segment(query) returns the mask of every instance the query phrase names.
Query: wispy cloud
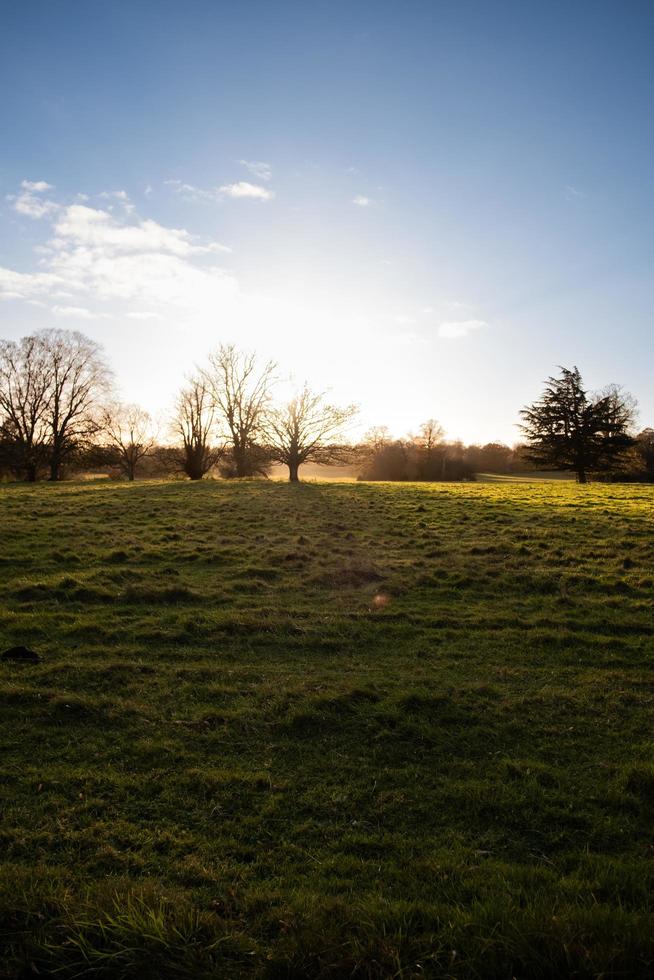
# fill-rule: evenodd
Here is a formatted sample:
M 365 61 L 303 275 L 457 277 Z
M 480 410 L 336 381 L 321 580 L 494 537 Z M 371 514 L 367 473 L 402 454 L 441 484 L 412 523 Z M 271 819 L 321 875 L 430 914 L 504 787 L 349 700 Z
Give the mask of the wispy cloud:
M 353 204 L 359 207 L 367 207 L 371 206 L 373 202 L 371 198 L 363 195 L 356 195 L 352 200 Z
M 247 198 L 265 201 L 271 200 L 274 196 L 274 192 L 260 185 L 256 185 L 246 181 L 240 181 L 235 183 L 221 186 L 218 191 L 224 196 L 235 199 L 243 199 Z
M 23 180 L 20 186 L 25 190 L 40 193 L 53 189 L 53 186 L 45 181 L 38 181 L 34 182 Z
M 572 185 L 565 185 L 564 189 L 564 193 L 567 200 L 582 199 L 587 197 L 586 193 Z
M 228 247 L 218 243 L 203 245 L 196 243 L 190 233 L 183 229 L 168 228 L 148 219 L 130 224 L 124 223 L 108 212 L 83 205 L 69 206 L 55 225 L 55 232 L 59 239 L 83 246 L 123 252 L 166 252 L 181 256 L 197 255 L 229 251 Z M 56 249 L 59 244 L 56 239 L 53 244 Z
M 458 339 L 480 330 L 487 328 L 489 325 L 486 321 L 477 319 L 468 319 L 470 320 L 444 322 L 440 324 L 438 331 L 440 337 L 446 339 Z
M 85 307 L 71 306 L 64 306 L 56 305 L 52 307 L 52 312 L 59 317 L 70 317 L 82 319 L 97 319 L 103 317 L 103 314 L 95 313 Z
M 100 193 L 99 197 L 105 199 L 110 199 L 114 198 L 120 201 L 125 202 L 129 201 L 129 197 L 126 191 L 122 190 L 112 191 L 110 192 L 104 191 Z
M 165 184 L 186 200 L 195 201 L 206 201 L 219 202 L 225 198 L 238 199 L 254 199 L 262 201 L 270 201 L 275 195 L 271 189 L 245 181 L 241 181 L 212 188 L 203 188 L 174 179 L 165 181 Z
M 192 312 L 225 307 L 239 291 L 235 278 L 220 267 L 206 263 L 227 248 L 219 243 L 201 241 L 184 229 L 166 227 L 152 220 L 136 220 L 128 213 L 117 214 L 80 204 L 58 205 L 50 217 L 52 230 L 46 242 L 38 247 L 39 261 L 35 271 L 25 272 L 0 266 L 0 298 L 35 302 L 50 301 L 54 315 L 90 319 L 107 315 L 96 311 L 98 303 L 125 301 L 145 311 L 131 319 L 153 319 L 161 309 L 174 308 Z
M 217 188 L 211 189 L 204 189 L 177 179 L 171 179 L 164 181 L 165 186 L 170 187 L 175 193 L 181 195 L 185 200 L 196 201 L 201 200 L 218 201 L 220 196 Z
M 0 299 L 27 299 L 35 295 L 44 294 L 61 295 L 62 282 L 58 276 L 52 272 L 44 272 L 24 273 L 11 269 L 0 267 Z
M 38 196 L 53 188 L 47 181 L 30 181 L 24 180 L 21 184 L 21 192 L 16 195 L 7 195 L 6 199 L 13 203 L 14 210 L 18 213 L 34 219 L 39 219 L 52 214 L 60 207 L 54 202 Z
M 135 211 L 135 205 L 130 200 L 129 196 L 125 190 L 116 190 L 118 191 L 104 192 L 100 193 L 99 198 L 109 201 L 116 201 L 122 205 L 127 213 L 131 213 Z M 113 206 L 111 204 L 107 206 L 110 211 L 113 211 Z
M 239 163 L 243 166 L 255 177 L 260 180 L 269 181 L 272 179 L 272 170 L 271 165 L 263 161 L 254 161 L 240 160 Z

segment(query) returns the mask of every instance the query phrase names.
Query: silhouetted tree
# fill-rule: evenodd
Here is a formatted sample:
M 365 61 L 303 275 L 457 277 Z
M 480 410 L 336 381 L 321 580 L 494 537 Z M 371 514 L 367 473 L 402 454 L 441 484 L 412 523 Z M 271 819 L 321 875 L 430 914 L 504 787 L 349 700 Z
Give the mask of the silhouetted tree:
M 155 442 L 151 416 L 137 405 L 115 403 L 103 410 L 101 422 L 106 442 L 116 463 L 130 481 L 134 480 L 137 467 L 146 456 L 151 452 Z
M 654 476 L 654 429 L 648 427 L 638 434 L 636 438 L 636 448 L 642 461 L 645 472 Z
M 420 426 L 420 433 L 417 441 L 425 450 L 430 451 L 434 449 L 442 443 L 445 434 L 442 426 L 434 419 L 429 419 Z
M 467 446 L 465 454 L 466 462 L 476 473 L 483 472 L 506 474 L 513 472 L 517 462 L 515 451 L 505 444 L 499 443 L 488 443 L 482 446 L 476 445 Z
M 375 426 L 366 431 L 363 437 L 363 445 L 368 447 L 374 451 L 379 450 L 393 441 L 390 429 L 386 426 Z
M 226 467 L 226 474 L 238 477 L 246 477 L 264 473 L 268 462 L 257 443 L 262 430 L 263 420 L 270 401 L 270 395 L 276 365 L 271 360 L 259 368 L 255 354 L 241 352 L 233 345 L 222 345 L 209 357 L 209 367 L 202 373 L 211 396 L 213 405 L 230 446 L 231 466 Z
M 272 460 L 287 466 L 289 470 L 289 480 L 296 483 L 299 479 L 299 467 L 308 462 L 327 464 L 348 461 L 351 455 L 351 449 L 343 444 L 343 431 L 356 414 L 357 408 L 353 405 L 340 408 L 325 402 L 323 394 L 314 393 L 306 386 L 283 407 L 270 409 L 264 419 L 265 444 Z
M 410 435 L 403 439 L 392 439 L 385 426 L 372 429 L 364 436 L 364 443 L 358 449 L 358 456 L 363 462 L 358 479 L 376 481 L 456 481 L 474 479 L 474 471 L 467 461 L 467 449 L 459 442 L 446 442 L 443 438 L 444 432 L 439 423 L 432 419 L 422 424 L 418 435 Z
M 52 367 L 44 335 L 36 334 L 15 341 L 0 341 L 0 424 L 2 428 L 5 466 L 17 476 L 23 476 L 30 482 L 35 481 L 39 470 L 45 463 L 49 453 L 48 445 L 50 436 L 49 411 L 52 394 Z
M 404 481 L 416 478 L 416 474 L 411 475 L 408 450 L 404 440 L 390 440 L 370 446 L 361 446 L 360 452 L 363 462 L 358 479 L 374 481 Z
M 100 345 L 76 331 L 46 330 L 36 335 L 44 342 L 49 374 L 49 393 L 46 417 L 49 447 L 50 480 L 57 481 L 60 477 L 63 464 L 100 430 L 100 401 L 108 390 L 110 373 L 103 358 Z
M 410 456 L 415 463 L 416 479 L 423 480 L 436 480 L 445 478 L 447 457 L 447 451 L 443 442 L 444 431 L 440 423 L 433 419 L 429 419 L 420 426 L 419 435 L 411 440 L 412 444 Z
M 590 397 L 584 388 L 579 370 L 575 367 L 571 370 L 561 368 L 561 376 L 557 378 L 550 377 L 540 400 L 522 410 L 520 414 L 524 421 L 521 428 L 528 442 L 527 456 L 538 466 L 575 471 L 579 483 L 586 483 L 589 473 L 600 471 L 618 463 L 633 443 L 630 431 L 634 416 L 634 400 L 615 385 L 594 397 Z
M 191 378 L 179 394 L 176 404 L 173 422 L 173 429 L 182 442 L 182 453 L 179 462 L 181 468 L 191 480 L 199 480 L 217 464 L 225 450 L 211 445 L 211 439 L 215 432 L 215 410 L 213 400 L 204 380 L 200 375 Z

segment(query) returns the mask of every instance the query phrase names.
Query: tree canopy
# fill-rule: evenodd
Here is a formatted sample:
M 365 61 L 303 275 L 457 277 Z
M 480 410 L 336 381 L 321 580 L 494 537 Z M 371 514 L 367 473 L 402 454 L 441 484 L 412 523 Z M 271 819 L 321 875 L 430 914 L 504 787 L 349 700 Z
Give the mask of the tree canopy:
M 538 466 L 575 472 L 580 483 L 586 483 L 590 473 L 618 466 L 634 442 L 631 432 L 635 415 L 635 401 L 617 386 L 611 386 L 602 393 L 591 397 L 584 387 L 579 370 L 576 366 L 572 369 L 561 368 L 560 377 L 549 377 L 540 400 L 521 410 L 522 423 L 521 428 L 528 444 L 527 453 L 529 459 Z

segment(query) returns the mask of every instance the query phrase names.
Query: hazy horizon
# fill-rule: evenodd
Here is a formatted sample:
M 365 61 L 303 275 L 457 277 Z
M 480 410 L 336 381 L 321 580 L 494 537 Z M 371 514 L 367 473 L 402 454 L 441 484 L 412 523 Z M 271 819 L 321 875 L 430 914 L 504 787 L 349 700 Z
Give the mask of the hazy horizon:
M 452 440 L 517 442 L 519 409 L 539 395 L 546 376 L 577 363 L 589 389 L 621 383 L 639 400 L 641 426 L 654 425 L 654 397 L 650 378 L 654 189 L 651 178 L 654 8 L 603 2 L 531 7 L 517 3 L 299 4 L 144 3 L 91 7 L 71 2 L 7 9 L 0 41 L 4 143 L 0 169 L 0 336 L 11 339 L 47 326 L 77 329 L 103 344 L 124 398 L 158 414 L 167 411 L 186 374 L 222 341 L 277 359 L 282 373 L 330 392 L 333 401 L 361 404 L 358 432 L 381 424 L 400 436 L 434 416 Z

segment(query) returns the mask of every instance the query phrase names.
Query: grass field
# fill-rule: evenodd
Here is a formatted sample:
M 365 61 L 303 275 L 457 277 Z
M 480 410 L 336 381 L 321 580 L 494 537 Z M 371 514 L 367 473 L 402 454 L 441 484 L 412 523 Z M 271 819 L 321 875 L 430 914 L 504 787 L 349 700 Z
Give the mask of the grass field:
M 463 485 L 313 484 L 256 483 L 67 484 L 0 488 L 0 649 L 25 642 L 44 657 L 37 666 L 0 662 L 1 735 L 0 910 L 4 978 L 40 975 L 119 977 L 444 977 L 453 978 L 651 977 L 654 973 L 654 490 L 646 487 L 578 486 L 566 482 Z

